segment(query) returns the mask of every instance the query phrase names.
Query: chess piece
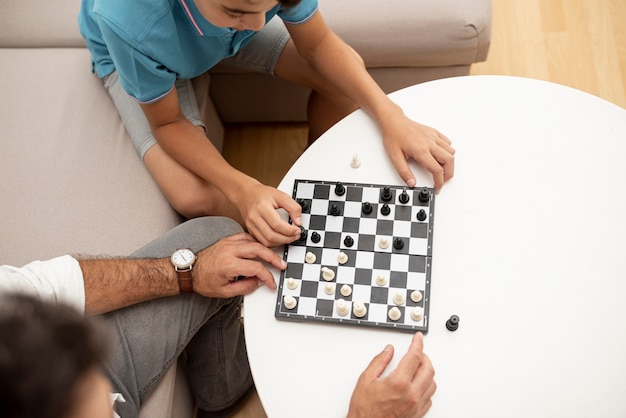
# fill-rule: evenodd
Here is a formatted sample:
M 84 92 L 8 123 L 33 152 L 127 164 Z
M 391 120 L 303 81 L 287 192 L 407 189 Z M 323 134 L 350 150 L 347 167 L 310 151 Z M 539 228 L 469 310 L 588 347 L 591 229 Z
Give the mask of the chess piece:
M 299 198 L 295 201 L 301 206 L 302 210 L 302 212 L 306 212 L 309 210 L 309 206 L 307 201 L 305 199 Z
M 340 210 L 336 203 L 332 203 L 334 204 L 331 204 L 330 211 L 329 210 L 330 215 L 337 216 L 341 215 L 340 214 Z
M 424 203 L 428 202 L 430 198 L 430 194 L 427 188 L 424 187 L 420 189 L 418 196 L 418 200 L 423 203 Z
M 295 308 L 297 304 L 297 299 L 290 295 L 285 295 L 284 298 L 284 305 L 287 309 L 291 310 Z
M 355 169 L 360 167 L 361 163 L 357 153 L 354 153 L 350 162 L 350 166 Z
M 384 216 L 388 216 L 390 213 L 390 208 L 388 204 L 386 203 L 382 205 L 381 210 L 381 214 Z
M 418 221 L 422 221 L 426 220 L 427 216 L 426 212 L 424 209 L 420 209 L 417 214 L 416 216 Z
M 371 203 L 366 201 L 362 205 L 362 213 L 366 215 L 367 215 L 371 214 L 373 209 Z
M 307 236 L 307 232 L 305 228 L 303 226 L 299 226 L 300 232 L 300 236 L 297 242 L 301 242 L 305 241 Z
M 409 195 L 406 190 L 406 187 L 399 196 L 398 199 L 402 204 L 407 204 L 409 201 Z
M 400 250 L 403 249 L 404 245 L 404 241 L 400 238 L 395 238 L 393 242 L 393 246 L 396 250 Z
M 401 311 L 396 307 L 392 307 L 388 312 L 388 316 L 390 320 L 394 321 L 398 321 L 401 317 Z
M 450 331 L 455 331 L 458 329 L 460 318 L 456 315 L 452 315 L 446 322 L 446 328 Z
M 293 290 L 297 288 L 298 284 L 297 280 L 291 277 L 287 279 L 287 287 L 292 290 Z
M 344 185 L 340 182 L 337 182 L 336 186 L 335 187 L 335 193 L 337 196 L 341 196 L 345 194 L 345 189 Z
M 347 235 L 344 239 L 344 245 L 347 247 L 352 247 L 354 244 L 354 240 L 351 236 Z
M 319 243 L 321 239 L 321 237 L 319 233 L 315 231 L 311 233 L 311 241 L 314 243 Z
M 389 186 L 384 186 L 383 190 L 381 192 L 381 197 L 382 201 L 387 202 L 391 201 L 391 200 L 393 196 L 391 190 Z
M 421 321 L 423 318 L 423 308 L 419 307 L 414 307 L 411 311 L 410 315 L 412 320 L 416 321 L 417 322 Z
M 343 299 L 339 299 L 336 303 L 336 310 L 338 315 L 342 316 L 346 316 L 349 312 L 349 306 L 347 302 Z

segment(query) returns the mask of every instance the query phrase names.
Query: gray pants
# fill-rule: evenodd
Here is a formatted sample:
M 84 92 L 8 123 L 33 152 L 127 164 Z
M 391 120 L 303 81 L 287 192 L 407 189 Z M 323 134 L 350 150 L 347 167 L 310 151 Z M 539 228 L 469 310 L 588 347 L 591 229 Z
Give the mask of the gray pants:
M 182 355 L 188 379 L 197 403 L 200 409 L 211 411 L 223 409 L 231 405 L 251 387 L 252 381 L 244 342 L 243 327 L 238 319 L 241 297 L 226 299 L 207 298 L 194 294 L 168 297 L 138 304 L 103 315 L 114 332 L 112 356 L 106 370 L 115 391 L 122 394 L 127 402 L 116 404 L 117 412 L 124 418 L 136 418 L 139 409 L 171 365 Z M 176 248 L 191 248 L 196 253 L 225 237 L 242 231 L 241 227 L 231 219 L 216 217 L 205 217 L 187 221 L 133 254 L 131 258 L 156 258 L 169 257 Z

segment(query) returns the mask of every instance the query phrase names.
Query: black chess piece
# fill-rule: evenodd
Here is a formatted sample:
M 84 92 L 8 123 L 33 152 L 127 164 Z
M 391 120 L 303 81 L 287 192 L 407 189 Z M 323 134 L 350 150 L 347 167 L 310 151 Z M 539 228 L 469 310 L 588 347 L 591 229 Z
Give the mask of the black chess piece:
M 338 208 L 337 204 L 333 203 L 332 205 L 331 203 L 330 212 L 329 210 L 330 215 L 337 216 L 341 215 L 339 207 Z
M 455 331 L 458 329 L 460 318 L 456 315 L 452 315 L 446 322 L 446 328 L 450 331 Z
M 366 201 L 362 205 L 362 210 L 363 214 L 367 215 L 371 214 L 373 209 L 371 203 Z
M 409 195 L 406 190 L 407 189 L 403 189 L 402 193 L 399 195 L 398 200 L 403 204 L 407 204 L 409 201 Z
M 420 189 L 418 196 L 418 200 L 423 203 L 424 203 L 428 202 L 430 198 L 430 194 L 427 188 L 424 187 Z
M 344 245 L 347 247 L 352 247 L 354 244 L 354 240 L 351 236 L 347 235 L 344 239 Z
M 393 242 L 393 247 L 397 250 L 401 250 L 404 246 L 404 242 L 403 240 L 399 238 L 395 238 Z
M 392 194 L 391 190 L 389 186 L 384 186 L 384 187 L 381 192 L 381 197 L 382 201 L 387 202 L 391 201 L 392 197 L 393 197 Z
M 337 182 L 335 188 L 335 193 L 337 196 L 341 196 L 345 194 L 345 189 L 344 185 L 340 182 Z
M 308 203 L 307 201 L 301 198 L 296 199 L 296 201 L 301 207 L 303 212 L 307 212 L 309 208 Z
M 426 212 L 424 209 L 420 209 L 417 214 L 416 216 L 418 221 L 422 221 L 426 220 L 427 216 Z
M 390 209 L 389 205 L 385 203 L 385 204 L 382 205 L 381 210 L 381 214 L 385 216 L 389 215 L 390 213 Z
M 300 232 L 300 237 L 298 241 L 305 241 L 307 236 L 307 232 L 305 228 L 303 226 L 299 226 Z
M 319 243 L 321 239 L 321 237 L 319 233 L 315 231 L 311 233 L 311 241 L 314 243 Z

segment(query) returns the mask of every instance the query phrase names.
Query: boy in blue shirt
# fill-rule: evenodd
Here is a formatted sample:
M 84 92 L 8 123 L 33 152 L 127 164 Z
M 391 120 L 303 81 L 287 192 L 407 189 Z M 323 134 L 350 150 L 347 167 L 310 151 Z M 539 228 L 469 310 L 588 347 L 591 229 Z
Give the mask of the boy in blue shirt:
M 360 57 L 327 27 L 315 0 L 83 0 L 79 20 L 81 32 L 91 53 L 95 70 L 114 100 L 127 129 L 146 166 L 173 207 L 188 218 L 207 214 L 228 216 L 239 221 L 260 242 L 269 246 L 284 244 L 299 237 L 301 207 L 286 194 L 263 184 L 231 167 L 206 137 L 189 80 L 205 72 L 225 58 L 245 68 L 266 72 L 313 89 L 309 104 L 310 137 L 315 138 L 344 116 L 360 107 L 370 114 L 380 127 L 387 152 L 398 172 L 409 187 L 415 186 L 415 179 L 406 161 L 412 157 L 432 173 L 436 191 L 454 174 L 454 150 L 449 139 L 437 131 L 408 119 L 397 105 L 391 102 L 368 74 Z M 296 225 L 285 223 L 276 211 L 277 207 L 285 209 Z

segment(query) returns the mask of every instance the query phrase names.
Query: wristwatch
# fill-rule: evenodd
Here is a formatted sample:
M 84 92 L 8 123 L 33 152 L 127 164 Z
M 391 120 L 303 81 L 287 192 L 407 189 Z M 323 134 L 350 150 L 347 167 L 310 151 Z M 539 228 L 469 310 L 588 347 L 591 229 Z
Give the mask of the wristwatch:
M 180 293 L 193 293 L 193 287 L 192 270 L 197 258 L 195 254 L 189 249 L 184 248 L 182 249 L 178 249 L 171 255 L 171 261 L 175 269 L 178 278 Z

